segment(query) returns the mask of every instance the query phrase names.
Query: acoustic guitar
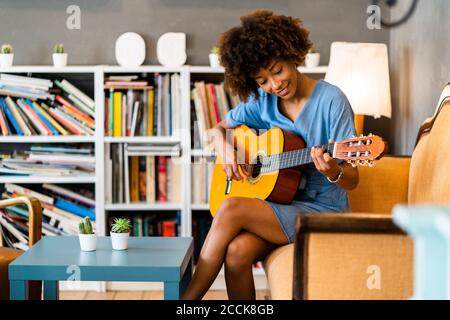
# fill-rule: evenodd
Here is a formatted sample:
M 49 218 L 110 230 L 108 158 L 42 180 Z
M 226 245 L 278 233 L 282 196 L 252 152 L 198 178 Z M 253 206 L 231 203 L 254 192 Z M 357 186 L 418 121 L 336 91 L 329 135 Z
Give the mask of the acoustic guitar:
M 231 138 L 237 154 L 238 163 L 242 163 L 249 175 L 241 181 L 232 180 L 228 178 L 222 167 L 224 159 L 218 156 L 216 158 L 210 190 L 210 212 L 214 216 L 222 203 L 226 198 L 238 196 L 263 199 L 273 202 L 284 204 L 288 204 L 293 201 L 300 183 L 302 174 L 302 166 L 313 162 L 310 155 L 312 149 L 306 147 L 302 138 L 290 132 L 277 128 L 272 128 L 259 135 L 244 124 L 232 130 Z M 381 137 L 374 135 L 367 135 L 348 139 L 320 146 L 334 158 L 344 160 L 354 165 L 374 165 L 374 160 L 381 158 L 387 146 Z

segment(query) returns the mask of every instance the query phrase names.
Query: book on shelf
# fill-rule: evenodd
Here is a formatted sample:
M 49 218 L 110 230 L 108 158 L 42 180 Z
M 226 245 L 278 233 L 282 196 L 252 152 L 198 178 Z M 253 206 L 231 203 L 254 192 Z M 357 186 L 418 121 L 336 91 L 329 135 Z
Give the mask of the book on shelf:
M 88 216 L 95 222 L 95 202 L 91 193 L 79 187 L 77 191 L 51 185 L 27 187 L 18 184 L 6 183 L 5 185 L 5 192 L 1 196 L 5 199 L 21 196 L 29 196 L 34 197 L 39 200 L 43 208 L 48 210 L 65 218 L 79 222 L 81 218 Z M 59 188 L 65 189 L 62 192 Z M 75 196 L 76 192 L 79 194 Z
M 129 136 L 170 136 L 175 130 L 180 128 L 181 94 L 180 77 L 178 73 L 170 74 L 155 73 L 153 78 L 145 79 L 136 79 L 128 81 L 116 80 L 113 81 L 109 80 L 105 81 L 104 89 L 108 91 L 105 95 L 105 121 L 104 125 L 106 134 L 116 137 Z
M 191 175 L 196 178 L 191 179 L 191 188 L 192 192 L 191 196 L 191 200 L 193 204 L 207 204 L 209 200 L 210 194 L 210 187 L 212 179 L 214 168 L 214 162 L 201 161 L 203 162 L 194 162 L 191 167 Z
M 65 79 L 61 81 L 14 75 L 0 73 L 0 127 L 2 135 L 23 135 L 27 136 L 36 135 L 66 135 L 70 134 L 81 135 L 94 135 L 95 123 L 95 104 L 93 100 L 80 90 Z M 50 93 L 51 89 L 55 93 Z M 56 87 L 52 88 L 54 83 Z
M 92 175 L 95 171 L 95 156 L 92 155 L 93 149 L 89 147 L 70 147 L 66 146 L 62 147 L 57 145 L 47 146 L 49 145 L 31 145 L 30 150 L 7 152 L 0 154 L 0 174 L 34 175 L 47 176 L 57 176 Z
M 191 90 L 191 102 L 193 115 L 192 118 L 191 133 L 193 137 L 192 145 L 196 148 L 204 149 L 206 138 L 206 131 L 214 126 L 221 121 L 225 119 L 227 113 L 230 109 L 230 106 L 234 106 L 239 103 L 237 98 L 233 97 L 226 92 L 223 83 L 216 84 L 212 83 L 206 83 L 203 81 L 195 81 Z
M 111 197 L 107 199 L 113 203 L 148 202 L 146 203 L 163 202 L 181 203 L 181 167 L 179 158 L 173 158 L 164 156 L 152 155 L 132 155 L 124 154 L 124 150 L 128 147 L 121 144 L 111 144 L 107 154 L 106 163 L 110 163 L 106 167 L 106 177 L 112 177 L 107 182 L 106 189 L 111 191 Z

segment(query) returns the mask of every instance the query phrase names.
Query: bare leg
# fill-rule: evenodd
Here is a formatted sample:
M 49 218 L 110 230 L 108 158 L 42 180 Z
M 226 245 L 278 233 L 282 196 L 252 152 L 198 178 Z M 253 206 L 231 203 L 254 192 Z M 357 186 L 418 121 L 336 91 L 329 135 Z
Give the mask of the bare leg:
M 254 300 L 256 295 L 255 290 L 252 268 L 254 263 L 263 259 L 269 252 L 275 248 L 275 245 L 250 232 L 243 231 L 236 237 L 232 240 L 228 246 L 225 261 L 225 275 L 228 297 L 231 300 Z
M 289 243 L 278 221 L 269 205 L 259 199 L 255 199 L 239 197 L 233 197 L 225 200 L 219 209 L 214 219 L 210 230 L 206 238 L 200 254 L 195 272 L 185 294 L 184 299 L 201 299 L 207 291 L 216 277 L 224 260 L 226 250 L 230 242 L 243 230 L 251 232 L 269 242 L 280 245 Z

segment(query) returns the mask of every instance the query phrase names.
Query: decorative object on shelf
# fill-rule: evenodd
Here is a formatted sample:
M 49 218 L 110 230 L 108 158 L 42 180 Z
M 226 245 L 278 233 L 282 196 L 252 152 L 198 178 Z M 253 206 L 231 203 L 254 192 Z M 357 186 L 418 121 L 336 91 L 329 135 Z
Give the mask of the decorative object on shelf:
M 167 67 L 179 67 L 183 65 L 186 61 L 187 57 L 186 52 L 186 33 L 178 33 L 170 32 L 164 34 L 158 39 L 157 46 L 157 57 L 160 64 Z
M 308 68 L 313 68 L 319 66 L 320 58 L 320 53 L 316 52 L 316 49 L 313 47 L 311 47 L 305 57 L 305 66 Z
M 82 251 L 95 251 L 96 249 L 97 235 L 94 233 L 91 221 L 89 217 L 85 217 L 79 224 L 79 237 L 80 247 Z
M 209 53 L 209 58 L 210 66 L 214 68 L 221 67 L 220 63 L 219 54 L 219 47 L 215 46 L 211 49 L 210 55 Z
M 68 54 L 64 52 L 64 45 L 62 44 L 58 44 L 54 46 L 53 58 L 53 62 L 55 67 L 63 67 L 67 65 L 67 60 Z
M 118 37 L 115 44 L 115 56 L 118 64 L 124 67 L 137 67 L 143 64 L 145 58 L 146 52 L 146 48 L 144 39 L 138 34 L 134 32 L 126 32 Z
M 380 116 L 391 117 L 391 102 L 389 72 L 387 46 L 381 43 L 362 43 L 340 42 L 333 42 L 331 46 L 329 67 L 325 77 L 325 80 L 339 87 L 346 95 L 353 109 L 355 116 L 355 126 L 358 135 L 363 134 L 364 116 L 369 115 L 379 119 Z
M 128 241 L 131 229 L 131 224 L 129 219 L 125 218 L 115 218 L 113 223 L 111 226 L 111 232 L 110 232 L 112 244 L 112 248 L 115 250 L 124 250 L 128 248 Z
M 14 55 L 12 46 L 9 44 L 4 44 L 6 45 L 2 45 L 1 49 L 0 58 L 0 66 L 3 67 L 9 67 L 13 65 L 13 61 Z

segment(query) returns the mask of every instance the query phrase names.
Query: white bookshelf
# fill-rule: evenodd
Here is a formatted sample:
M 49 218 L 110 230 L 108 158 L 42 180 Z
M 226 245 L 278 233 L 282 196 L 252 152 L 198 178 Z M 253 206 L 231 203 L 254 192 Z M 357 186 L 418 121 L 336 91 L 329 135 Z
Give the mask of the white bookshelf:
M 212 157 L 211 152 L 191 148 L 190 130 L 191 126 L 191 104 L 190 100 L 191 82 L 191 75 L 198 79 L 204 75 L 220 78 L 224 71 L 223 68 L 212 68 L 208 66 L 184 66 L 176 68 L 149 65 L 130 68 L 106 65 L 56 67 L 35 65 L 33 66 L 16 66 L 5 68 L 0 68 L 0 73 L 13 73 L 32 76 L 37 73 L 41 76 L 48 74 L 86 74 L 93 79 L 95 107 L 96 105 L 95 122 L 95 136 L 12 136 L 0 137 L 0 144 L 11 144 L 11 148 L 18 143 L 93 143 L 95 150 L 95 157 L 96 163 L 94 175 L 60 177 L 44 176 L 0 176 L 0 184 L 9 183 L 55 183 L 62 184 L 79 183 L 94 184 L 95 188 L 97 232 L 100 235 L 108 235 L 106 211 L 113 213 L 124 213 L 128 211 L 172 211 L 176 210 L 181 212 L 181 236 L 191 236 L 193 211 L 209 211 L 209 204 L 191 204 L 191 156 L 200 157 Z M 172 136 L 132 137 L 113 137 L 105 136 L 104 127 L 105 94 L 104 85 L 105 74 L 149 74 L 160 73 L 180 73 L 182 115 L 180 120 L 181 132 L 175 132 Z M 112 143 L 136 143 L 153 144 L 169 143 L 180 143 L 182 164 L 181 173 L 181 203 L 175 203 L 106 203 L 105 184 L 106 179 L 105 164 L 105 150 Z M 326 65 L 313 68 L 298 67 L 300 71 L 306 74 L 324 74 L 328 71 Z M 255 269 L 253 273 L 257 276 L 264 275 L 264 271 Z M 100 283 L 97 289 L 101 291 L 106 289 L 106 283 Z M 223 271 L 218 275 L 223 277 Z

